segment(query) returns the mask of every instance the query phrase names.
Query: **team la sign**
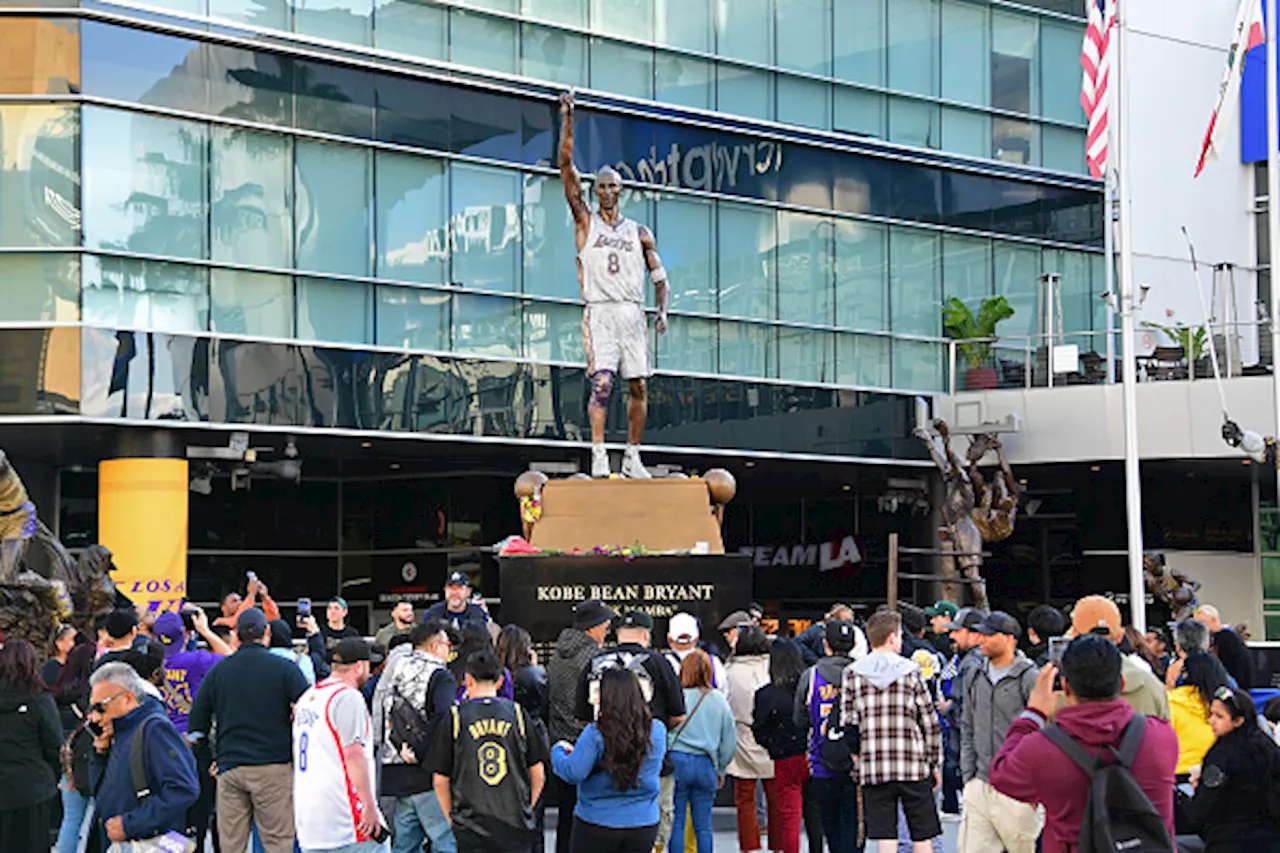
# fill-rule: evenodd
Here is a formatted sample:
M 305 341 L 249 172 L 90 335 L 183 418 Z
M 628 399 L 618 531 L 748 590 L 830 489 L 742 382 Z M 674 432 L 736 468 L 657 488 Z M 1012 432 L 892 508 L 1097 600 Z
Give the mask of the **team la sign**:
M 801 566 L 818 568 L 822 572 L 832 571 L 851 565 L 861 563 L 863 558 L 853 536 L 847 536 L 840 540 L 808 545 L 758 546 L 745 546 L 739 549 L 740 553 L 751 556 L 755 567 Z

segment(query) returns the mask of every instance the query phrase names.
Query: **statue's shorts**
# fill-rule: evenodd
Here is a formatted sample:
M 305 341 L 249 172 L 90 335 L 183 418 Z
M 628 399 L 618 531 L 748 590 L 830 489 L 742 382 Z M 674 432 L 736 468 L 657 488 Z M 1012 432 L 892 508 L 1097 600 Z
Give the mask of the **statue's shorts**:
M 582 324 L 584 344 L 588 363 L 588 375 L 609 371 L 627 380 L 647 378 L 652 374 L 649 350 L 646 315 L 641 304 L 627 302 L 597 302 L 587 304 L 584 310 Z

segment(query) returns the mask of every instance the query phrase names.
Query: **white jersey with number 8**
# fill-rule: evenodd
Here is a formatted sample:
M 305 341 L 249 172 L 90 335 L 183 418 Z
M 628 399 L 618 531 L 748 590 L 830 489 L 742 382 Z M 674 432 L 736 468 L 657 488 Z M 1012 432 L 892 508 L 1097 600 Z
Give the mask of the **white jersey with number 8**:
M 643 303 L 645 279 L 647 272 L 644 250 L 640 241 L 640 225 L 622 216 L 613 226 L 605 221 L 598 212 L 592 212 L 586 243 L 577 256 L 581 266 L 584 298 L 587 303 L 618 302 Z
M 293 729 L 294 808 L 297 839 L 303 849 L 328 850 L 370 840 L 357 831 L 358 820 L 365 808 L 376 808 L 375 804 L 363 804 L 356 793 L 342 748 L 343 743 L 360 742 L 364 748 L 370 784 L 376 779 L 371 723 L 362 695 L 341 681 L 329 678 L 305 692 L 295 706 Z

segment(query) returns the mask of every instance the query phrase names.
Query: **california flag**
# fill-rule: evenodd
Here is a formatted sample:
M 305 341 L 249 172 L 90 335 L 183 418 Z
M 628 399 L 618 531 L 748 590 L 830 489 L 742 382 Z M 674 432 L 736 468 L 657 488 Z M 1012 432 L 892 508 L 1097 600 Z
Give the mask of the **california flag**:
M 1199 175 L 1210 158 L 1216 159 L 1220 150 L 1223 130 L 1239 108 L 1240 91 L 1244 63 L 1250 50 L 1265 43 L 1265 31 L 1261 0 L 1242 0 L 1238 11 L 1231 45 L 1228 53 L 1227 64 L 1220 86 L 1219 95 L 1207 129 L 1195 174 Z

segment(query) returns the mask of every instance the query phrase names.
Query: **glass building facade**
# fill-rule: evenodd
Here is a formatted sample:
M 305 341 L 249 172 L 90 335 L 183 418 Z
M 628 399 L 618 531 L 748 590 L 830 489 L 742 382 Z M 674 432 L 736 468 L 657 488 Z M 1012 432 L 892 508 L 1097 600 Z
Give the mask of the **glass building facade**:
M 170 10 L 199 17 L 107 20 L 96 10 L 3 17 L 14 46 L 0 72 L 0 137 L 4 206 L 0 210 L 0 277 L 15 296 L 0 304 L 0 323 L 83 325 L 83 415 L 140 417 L 127 403 L 129 357 L 116 357 L 114 375 L 88 354 L 132 333 L 156 333 L 189 342 L 167 351 L 176 362 L 204 359 L 195 374 L 226 373 L 242 363 L 219 353 L 228 347 L 337 352 L 354 364 L 434 362 L 540 375 L 583 366 L 572 223 L 553 161 L 559 122 L 551 89 L 489 85 L 387 62 L 372 48 L 357 58 L 202 22 L 207 15 L 378 49 L 378 20 L 421 49 L 429 32 L 446 39 L 449 61 L 473 37 L 471 65 L 506 67 L 478 52 L 504 43 L 492 31 L 531 14 L 596 31 L 603 27 L 741 59 L 756 48 L 719 10 L 708 7 L 706 21 L 647 3 L 527 3 L 490 16 L 456 4 L 406 3 L 362 11 L 339 4 L 319 10 L 255 4 L 252 10 L 187 6 Z M 629 182 L 623 212 L 653 227 L 673 285 L 671 330 L 654 341 L 654 365 L 662 375 L 719 391 L 726 381 L 739 397 L 762 383 L 833 401 L 946 390 L 940 303 L 954 295 L 976 307 L 984 296 L 1004 294 L 1018 313 L 1000 328 L 1004 335 L 1033 334 L 1041 272 L 1062 273 L 1065 332 L 1095 329 L 1103 277 L 1100 192 L 1094 182 L 1017 166 L 888 147 L 863 137 L 807 134 L 753 121 L 750 109 L 720 104 L 716 115 L 671 110 L 649 90 L 632 92 L 643 104 L 587 96 L 579 113 L 577 164 L 584 174 L 613 163 Z M 1040 51 L 1050 26 L 1076 26 L 1049 15 L 982 4 L 930 2 L 917 11 L 926 18 L 962 6 L 983 20 L 981 44 L 1000 45 L 998 20 L 1019 15 Z M 773 69 L 787 54 L 783 23 L 830 7 L 778 1 L 760 61 Z M 188 384 L 182 419 L 234 418 L 244 404 L 205 408 L 195 401 L 209 383 Z M 944 38 L 919 43 L 911 67 L 950 55 Z M 1066 63 L 1031 62 L 1037 92 Z M 948 81 L 976 66 L 959 57 L 945 61 Z M 893 73 L 893 40 L 870 50 Z M 124 355 L 151 349 L 141 341 L 117 344 Z M 626 76 L 628 66 L 611 53 L 610 73 Z M 306 424 L 349 426 L 339 418 L 312 418 Z M 836 5 L 870 14 L 876 2 Z

